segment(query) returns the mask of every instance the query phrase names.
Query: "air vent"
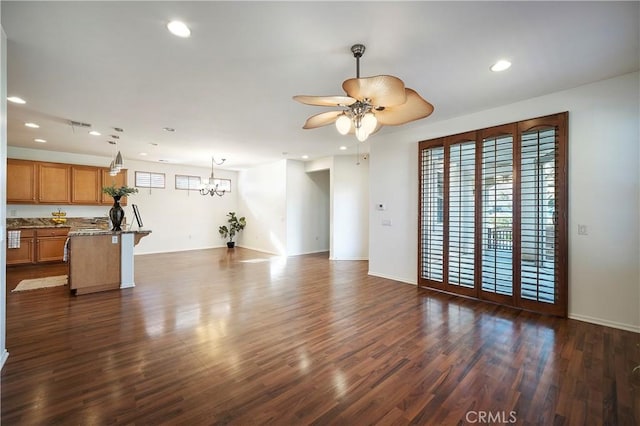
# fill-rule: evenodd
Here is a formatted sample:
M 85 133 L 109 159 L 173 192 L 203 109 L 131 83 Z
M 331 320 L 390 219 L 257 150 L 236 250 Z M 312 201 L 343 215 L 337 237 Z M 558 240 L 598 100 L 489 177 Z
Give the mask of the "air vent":
M 91 126 L 91 124 L 82 122 L 74 121 L 70 121 L 69 124 L 74 127 L 83 127 L 90 128 Z

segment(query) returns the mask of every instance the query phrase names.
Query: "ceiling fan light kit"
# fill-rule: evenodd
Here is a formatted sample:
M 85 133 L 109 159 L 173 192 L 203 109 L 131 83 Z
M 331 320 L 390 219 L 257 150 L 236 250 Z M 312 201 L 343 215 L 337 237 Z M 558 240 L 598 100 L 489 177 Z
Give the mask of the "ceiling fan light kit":
M 309 105 L 319 106 L 342 107 L 343 110 L 324 112 L 309 117 L 305 123 L 302 129 L 312 129 L 334 123 L 338 132 L 343 135 L 354 134 L 358 140 L 362 142 L 385 125 L 396 126 L 427 117 L 433 112 L 434 107 L 413 90 L 405 87 L 404 82 L 397 77 L 386 75 L 360 78 L 360 66 L 359 62 L 365 51 L 365 46 L 361 44 L 356 44 L 351 47 L 351 51 L 356 61 L 356 78 L 346 79 L 341 86 L 348 96 L 321 96 L 299 95 L 292 97 L 298 102 Z

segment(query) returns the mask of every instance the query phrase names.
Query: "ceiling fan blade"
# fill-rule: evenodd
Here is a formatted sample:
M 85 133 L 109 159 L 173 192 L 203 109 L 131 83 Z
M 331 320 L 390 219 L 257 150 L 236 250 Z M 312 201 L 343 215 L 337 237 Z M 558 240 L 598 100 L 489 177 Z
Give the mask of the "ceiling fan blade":
M 393 126 L 400 125 L 429 116 L 433 112 L 434 108 L 432 104 L 423 99 L 418 93 L 411 89 L 406 88 L 406 102 L 402 104 L 389 107 L 385 107 L 385 110 L 374 112 L 379 124 Z
M 396 77 L 388 75 L 381 75 L 377 76 L 364 78 L 353 78 L 344 81 L 342 86 L 344 91 L 351 97 L 360 100 L 369 99 L 371 104 L 377 106 L 393 106 L 402 104 L 406 102 L 405 87 L 403 81 Z
M 303 129 L 311 129 L 321 127 L 335 122 L 339 115 L 343 114 L 343 111 L 328 111 L 330 112 L 325 112 L 314 115 L 308 118 L 304 124 Z
M 304 104 L 310 105 L 321 106 L 348 106 L 356 102 L 357 100 L 351 97 L 345 96 L 318 96 L 298 95 L 293 97 L 293 99 Z

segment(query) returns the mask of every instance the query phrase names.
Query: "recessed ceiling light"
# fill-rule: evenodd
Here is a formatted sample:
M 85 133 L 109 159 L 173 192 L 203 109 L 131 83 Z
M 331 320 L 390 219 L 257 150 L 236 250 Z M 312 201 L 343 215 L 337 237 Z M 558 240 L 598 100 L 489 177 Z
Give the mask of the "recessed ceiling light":
M 185 38 L 189 37 L 191 33 L 190 30 L 186 24 L 180 21 L 172 21 L 167 24 L 167 27 L 171 33 L 179 37 Z
M 340 149 L 341 150 L 345 150 L 348 148 L 345 146 L 340 146 L 339 150 Z
M 99 132 L 94 130 L 87 132 L 91 135 L 95 136 L 99 136 L 102 134 Z
M 29 122 L 25 123 L 26 128 L 27 127 L 34 128 L 38 128 L 41 127 L 37 124 L 32 122 Z
M 142 156 L 146 156 L 149 155 L 145 152 L 140 152 L 139 155 Z
M 491 71 L 498 72 L 503 71 L 511 67 L 511 62 L 510 62 L 506 60 L 500 60 L 490 67 Z
M 163 130 L 169 132 L 175 132 L 175 129 L 170 127 L 163 127 Z
M 37 138 L 33 140 L 35 141 L 33 142 L 42 143 L 46 143 L 47 141 L 45 139 Z
M 18 104 L 26 104 L 26 101 L 19 97 L 13 96 L 7 98 L 8 101 Z
M 307 155 L 302 155 L 301 159 L 302 158 L 303 159 L 307 159 L 310 157 Z

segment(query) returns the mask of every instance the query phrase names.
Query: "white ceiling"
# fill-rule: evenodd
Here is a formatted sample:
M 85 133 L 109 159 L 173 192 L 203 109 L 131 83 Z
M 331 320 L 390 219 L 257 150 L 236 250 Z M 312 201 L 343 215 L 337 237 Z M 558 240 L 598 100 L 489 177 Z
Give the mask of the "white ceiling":
M 228 158 L 225 167 L 238 168 L 285 158 L 318 157 L 355 152 L 355 136 L 340 136 L 333 126 L 312 130 L 301 130 L 306 117 L 329 109 L 298 104 L 291 99 L 294 94 L 342 95 L 341 81 L 355 76 L 355 62 L 349 50 L 352 44 L 363 43 L 367 48 L 361 63 L 361 76 L 389 74 L 399 77 L 436 107 L 432 116 L 405 126 L 418 126 L 639 70 L 640 2 L 82 2 L 1 2 L 1 19 L 8 41 L 8 94 L 28 100 L 26 105 L 8 104 L 8 146 L 110 156 L 114 148 L 107 142 L 114 126 L 123 128 L 119 146 L 125 159 L 158 160 L 208 167 L 212 155 Z M 180 18 L 190 26 L 193 35 L 187 39 L 176 38 L 165 29 L 167 21 Z M 488 67 L 499 58 L 509 58 L 514 66 L 504 73 L 492 73 Z M 89 123 L 104 136 L 88 136 L 87 129 L 70 127 L 69 120 Z M 27 120 L 42 125 L 36 130 L 24 127 Z M 34 143 L 33 138 L 46 138 L 47 144 Z M 163 126 L 177 129 L 173 134 L 162 130 Z M 392 132 L 398 128 L 388 127 L 381 132 Z M 362 149 L 377 138 L 373 135 Z

